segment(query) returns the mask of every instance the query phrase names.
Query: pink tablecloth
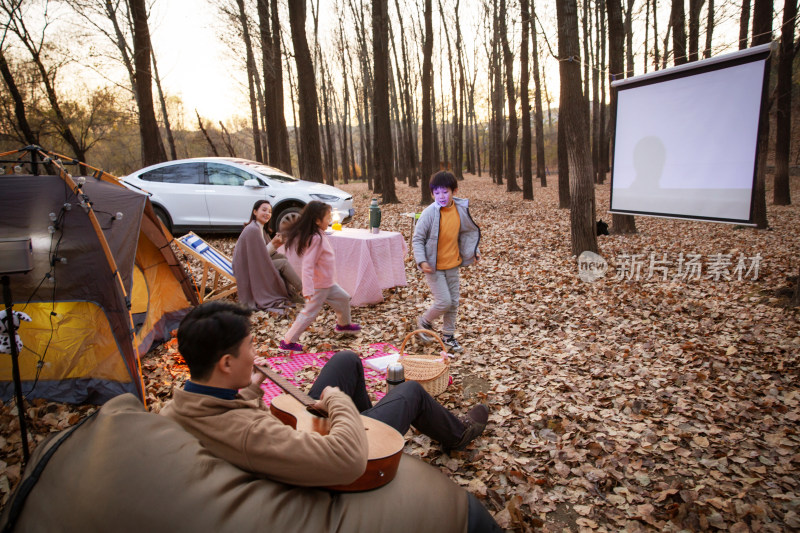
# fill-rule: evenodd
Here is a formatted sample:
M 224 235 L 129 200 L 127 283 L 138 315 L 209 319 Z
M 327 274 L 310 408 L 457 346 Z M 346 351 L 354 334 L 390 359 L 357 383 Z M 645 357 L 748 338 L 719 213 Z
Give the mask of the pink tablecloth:
M 382 290 L 397 286 L 403 286 L 407 284 L 404 261 L 407 250 L 407 246 L 403 234 L 396 232 L 382 231 L 377 234 L 370 233 L 367 229 L 354 229 L 346 228 L 340 231 L 333 231 L 328 235 L 336 257 L 337 281 L 340 286 L 351 295 L 351 306 L 360 306 L 383 302 Z M 297 272 L 301 275 L 301 261 L 293 252 L 286 252 L 287 257 Z

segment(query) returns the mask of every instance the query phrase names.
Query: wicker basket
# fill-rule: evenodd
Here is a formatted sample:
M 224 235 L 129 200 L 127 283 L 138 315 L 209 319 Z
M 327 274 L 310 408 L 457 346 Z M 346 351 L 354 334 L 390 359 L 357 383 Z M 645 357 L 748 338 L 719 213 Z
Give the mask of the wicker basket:
M 437 339 L 444 353 L 446 348 L 441 339 L 435 332 L 424 329 L 418 329 L 406 335 L 401 345 L 399 362 L 403 365 L 405 378 L 411 380 L 419 382 L 430 395 L 436 396 L 443 392 L 449 383 L 450 376 L 449 371 L 450 363 L 449 356 L 437 355 L 409 355 L 405 353 L 405 347 L 410 338 L 418 333 L 426 333 Z

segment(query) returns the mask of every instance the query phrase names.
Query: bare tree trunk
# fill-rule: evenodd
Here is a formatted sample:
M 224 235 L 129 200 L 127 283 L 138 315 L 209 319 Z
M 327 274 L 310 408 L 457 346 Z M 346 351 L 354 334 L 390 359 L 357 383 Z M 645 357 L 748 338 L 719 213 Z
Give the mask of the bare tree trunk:
M 749 24 L 751 8 L 751 0 L 742 0 L 742 7 L 740 20 L 739 43 L 739 49 L 742 50 L 748 47 Z
M 251 115 L 251 121 L 254 150 L 254 156 L 257 161 L 261 162 L 265 161 L 262 150 L 259 119 L 257 107 L 258 101 L 255 88 L 255 63 L 249 31 L 249 25 L 244 6 L 243 0 L 237 0 L 237 4 L 239 11 L 239 18 L 242 29 L 242 35 L 245 46 L 246 56 L 246 64 L 248 80 L 248 91 Z
M 506 90 L 508 102 L 508 129 L 506 139 L 506 159 L 505 164 L 506 188 L 507 192 L 521 191 L 516 179 L 516 152 L 518 133 L 518 122 L 516 112 L 516 96 L 513 76 L 514 58 L 508 43 L 508 33 L 506 25 L 506 0 L 501 0 L 500 34 L 506 73 Z
M 567 142 L 565 120 L 565 115 L 563 105 L 565 98 L 566 87 L 562 82 L 560 90 L 557 141 L 558 163 L 558 180 L 559 202 L 559 208 L 565 209 L 570 207 L 570 170 L 567 149 Z
M 219 123 L 221 130 L 221 136 L 224 144 L 228 153 L 232 157 L 237 157 L 233 146 L 231 140 L 231 136 L 224 124 L 220 119 Z
M 302 156 L 305 162 L 301 167 L 301 177 L 309 181 L 322 182 L 323 171 L 322 166 L 319 126 L 317 122 L 318 106 L 314 68 L 306 37 L 305 25 L 306 15 L 306 7 L 305 0 L 296 0 L 288 3 L 291 32 L 298 78 L 297 83 L 299 111 L 300 139 L 302 146 Z
M 542 92 L 539 65 L 539 54 L 537 32 L 535 23 L 536 19 L 534 2 L 532 0 L 530 21 L 531 27 L 533 66 L 534 86 L 534 120 L 536 140 L 536 148 L 537 176 L 542 187 L 547 187 L 545 152 L 544 147 L 543 116 L 542 101 Z
M 151 56 L 151 43 L 147 19 L 145 0 L 128 0 L 134 27 L 134 61 L 136 76 L 136 91 L 138 95 L 140 133 L 142 144 L 143 165 L 147 166 L 167 160 L 155 116 L 152 93 Z
M 497 6 L 497 0 L 494 0 L 494 20 L 493 25 L 492 60 L 494 77 L 493 96 L 492 107 L 494 112 L 493 143 L 492 141 L 495 166 L 493 177 L 498 185 L 502 185 L 503 181 L 504 167 L 504 159 L 503 138 L 504 126 L 503 103 L 502 65 L 501 34 L 502 28 L 501 15 Z
M 715 25 L 715 17 L 714 19 L 715 11 L 714 0 L 708 0 L 707 24 L 706 29 L 706 37 L 705 46 L 703 54 L 703 58 L 710 58 L 712 51 L 712 38 Z
M 417 187 L 417 162 L 416 145 L 412 129 L 416 127 L 416 122 L 413 118 L 414 113 L 411 92 L 411 86 L 408 55 L 403 24 L 402 10 L 400 5 L 399 0 L 395 0 L 395 4 L 398 12 L 398 20 L 400 27 L 401 46 L 404 69 L 401 100 L 404 104 L 405 135 L 404 140 L 406 160 L 406 164 L 408 172 L 408 185 L 411 187 Z M 400 73 L 398 64 L 398 78 Z
M 653 30 L 654 52 L 654 69 L 658 71 L 660 64 L 659 43 L 658 26 L 657 22 L 658 18 L 657 15 L 658 11 L 657 4 L 657 0 L 652 0 L 653 4 Z
M 686 38 L 684 0 L 672 0 L 671 13 L 671 21 L 673 33 L 673 55 L 674 65 L 679 65 L 687 63 Z
M 592 162 L 594 179 L 595 183 L 601 183 L 600 178 L 600 156 L 602 129 L 602 118 L 599 95 L 600 85 L 600 78 L 602 78 L 603 68 L 600 61 L 600 40 L 606 38 L 604 33 L 601 38 L 601 19 L 604 15 L 602 8 L 601 2 L 596 2 L 595 7 L 596 28 L 595 35 L 595 43 L 593 61 L 596 67 L 592 80 L 593 95 L 592 102 Z
M 648 72 L 649 46 L 649 38 L 650 16 L 650 0 L 646 0 L 645 29 L 645 36 L 644 43 L 645 49 L 644 53 L 643 70 L 645 74 Z
M 689 48 L 688 59 L 690 62 L 699 60 L 699 43 L 700 21 L 700 13 L 705 0 L 689 0 Z
M 202 120 L 197 109 L 195 109 L 196 117 L 197 115 L 198 125 L 210 148 L 215 157 L 219 157 L 219 154 L 215 145 L 209 135 L 203 124 Z
M 609 46 L 609 69 L 613 80 L 617 76 L 623 78 L 623 51 L 624 31 L 622 21 L 621 0 L 606 0 L 608 12 Z M 636 233 L 635 218 L 631 215 L 624 215 L 612 214 L 612 232 L 621 234 Z M 610 100 L 610 114 L 612 118 L 609 124 L 609 139 L 615 139 L 615 122 L 617 103 L 617 91 L 612 88 Z
M 329 81 L 330 76 L 324 76 L 328 69 L 321 64 L 322 79 L 323 101 L 325 124 L 325 133 L 327 148 L 327 162 L 326 183 L 330 185 L 334 185 L 336 176 L 338 175 L 338 166 L 336 156 L 336 148 L 331 126 L 331 111 L 328 99 L 328 92 L 333 90 Z
M 585 116 L 585 105 L 582 98 L 580 63 L 563 59 L 579 56 L 577 8 L 575 0 L 562 0 L 556 3 L 557 8 L 561 85 L 567 89 L 561 92 L 565 97 L 560 103 L 559 129 L 564 129 L 570 141 L 567 145 L 569 158 L 574 174 L 570 189 L 571 203 L 571 231 L 572 255 L 578 256 L 585 251 L 598 252 L 595 225 L 595 205 L 594 186 L 591 174 L 591 164 L 588 139 L 584 122 Z
M 765 180 L 769 139 L 769 106 L 762 102 L 759 124 L 757 170 L 754 191 L 753 221 L 760 230 L 768 227 L 766 200 Z M 772 39 L 772 22 L 773 0 L 754 0 L 752 46 L 769 43 Z M 770 59 L 768 58 L 765 66 L 768 78 L 770 74 Z M 764 95 L 765 103 L 768 96 Z M 769 87 L 769 82 L 764 86 Z
M 277 136 L 277 160 L 274 165 L 288 173 L 292 173 L 291 153 L 289 148 L 288 131 L 285 118 L 284 109 L 283 71 L 280 25 L 277 2 L 279 0 L 272 0 L 270 6 L 272 33 L 271 61 L 272 65 L 270 82 L 273 86 L 274 125 L 275 131 L 270 133 Z
M 165 131 L 170 149 L 171 157 L 172 161 L 178 159 L 174 139 L 172 132 L 164 94 L 162 88 L 159 73 L 158 75 L 157 63 L 155 55 L 151 47 L 151 54 L 153 70 L 156 85 L 158 92 L 159 98 L 164 124 Z
M 27 119 L 24 102 L 18 87 L 7 63 L 2 49 L 0 49 L 0 71 L 14 103 L 15 116 L 22 135 L 21 140 L 30 145 L 34 145 L 39 143 L 37 135 L 33 132 Z
M 257 0 L 256 3 L 259 26 L 260 43 L 262 54 L 261 60 L 264 85 L 264 100 L 266 104 L 262 108 L 262 116 L 265 123 L 265 127 L 267 148 L 266 161 L 271 165 L 278 167 L 279 155 L 276 115 L 280 111 L 274 107 L 275 103 L 275 75 L 272 57 L 274 43 L 271 34 L 269 15 L 269 0 Z
M 463 41 L 460 24 L 460 17 L 458 11 L 460 3 L 456 2 L 456 52 L 458 60 L 459 81 L 458 79 L 459 93 L 458 104 L 460 108 L 458 115 L 459 119 L 456 125 L 455 138 L 456 142 L 455 147 L 456 154 L 454 158 L 457 164 L 457 177 L 463 180 L 464 152 L 464 132 L 466 100 L 466 85 L 464 60 Z
M 521 169 L 522 177 L 523 200 L 533 200 L 531 144 L 531 118 L 528 91 L 529 79 L 528 52 L 529 30 L 530 25 L 528 21 L 530 17 L 528 5 L 528 0 L 520 0 L 520 6 L 522 26 L 522 36 L 520 53 L 521 65 L 520 88 L 522 119 Z
M 794 57 L 794 41 L 795 19 L 797 12 L 797 5 L 796 0 L 785 0 L 778 70 L 777 91 L 777 103 L 774 188 L 773 203 L 777 205 L 791 205 L 790 193 L 789 164 L 791 132 L 792 65 Z
M 389 41 L 389 25 L 387 0 L 372 0 L 372 18 L 374 74 L 373 101 L 373 119 L 375 126 L 374 158 L 376 163 L 376 183 L 381 182 L 382 198 L 384 204 L 399 203 L 395 191 L 392 163 L 393 157 L 389 102 L 389 55 L 388 51 Z
M 633 49 L 632 30 L 633 32 L 632 23 L 632 16 L 633 0 L 627 0 L 627 7 L 625 13 L 625 34 L 626 50 L 625 52 L 627 68 L 625 70 L 625 77 L 630 77 L 634 75 Z
M 597 75 L 600 79 L 600 90 L 601 100 L 600 105 L 599 144 L 598 155 L 599 153 L 598 172 L 599 170 L 598 183 L 603 184 L 605 179 L 610 167 L 610 162 L 608 120 L 608 108 L 606 98 L 606 89 L 607 77 L 603 75 Z M 605 0 L 599 0 L 599 16 L 601 40 L 600 53 L 600 72 L 607 72 L 607 42 L 606 11 Z
M 432 197 L 429 189 L 430 179 L 433 172 L 433 144 L 432 121 L 433 113 L 431 107 L 432 81 L 432 60 L 433 40 L 432 17 L 432 0 L 424 0 L 424 17 L 425 31 L 423 49 L 423 66 L 421 75 L 422 91 L 422 111 L 421 168 L 420 204 L 425 205 L 432 203 Z
M 341 128 L 341 148 L 342 170 L 342 179 L 345 184 L 349 182 L 351 173 L 350 166 L 350 159 L 348 154 L 349 108 L 349 98 L 350 100 L 348 77 L 348 69 L 349 49 L 345 41 L 342 17 L 339 18 L 339 51 L 341 58 L 343 89 L 343 93 L 342 112 L 339 120 Z M 349 148 L 352 150 L 352 143 Z

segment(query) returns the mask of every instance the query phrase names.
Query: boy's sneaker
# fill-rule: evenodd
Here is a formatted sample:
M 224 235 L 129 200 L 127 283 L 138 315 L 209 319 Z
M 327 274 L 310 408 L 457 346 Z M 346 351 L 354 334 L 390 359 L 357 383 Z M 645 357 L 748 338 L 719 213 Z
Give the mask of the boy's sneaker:
M 351 323 L 345 326 L 335 325 L 335 332 L 340 334 L 349 335 L 357 335 L 361 330 L 361 326 L 355 323 Z
M 459 342 L 455 339 L 454 335 L 443 335 L 442 338 L 443 343 L 451 350 L 456 353 L 459 353 L 463 351 L 463 349 Z
M 432 331 L 433 329 L 432 325 L 426 321 L 422 317 L 418 317 L 417 322 L 418 329 L 423 329 Z M 434 341 L 434 339 L 431 335 L 424 333 L 420 332 L 415 335 L 424 343 L 430 343 Z
M 444 452 L 449 454 L 452 451 L 458 451 L 462 450 L 471 442 L 481 435 L 485 428 L 488 421 L 488 408 L 482 404 L 477 404 L 472 408 L 462 420 L 466 427 L 460 439 L 453 445 L 449 447 L 443 446 Z
M 281 340 L 279 344 L 280 349 L 285 351 L 298 352 L 303 352 L 303 347 L 301 344 L 293 342 L 289 343 L 285 342 L 286 341 Z

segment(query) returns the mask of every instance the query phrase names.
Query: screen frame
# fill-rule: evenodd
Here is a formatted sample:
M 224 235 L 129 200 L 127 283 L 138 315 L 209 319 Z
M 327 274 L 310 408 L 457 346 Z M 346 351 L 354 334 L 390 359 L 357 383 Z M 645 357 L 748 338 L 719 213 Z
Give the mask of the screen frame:
M 752 226 L 756 226 L 753 222 L 757 179 L 759 170 L 758 166 L 759 150 L 768 118 L 765 109 L 769 85 L 770 63 L 771 52 L 776 48 L 773 42 L 747 49 L 669 68 L 617 81 L 611 82 L 611 90 L 615 91 L 614 122 L 614 135 L 611 156 L 611 171 L 609 197 L 609 214 L 646 216 L 675 219 L 716 222 Z M 686 77 L 720 70 L 757 61 L 764 61 L 764 67 L 758 117 L 758 131 L 755 145 L 753 176 L 750 199 L 749 214 L 747 219 L 738 219 L 696 215 L 690 215 L 626 209 L 613 209 L 613 200 L 616 146 L 616 140 L 619 124 L 617 123 L 619 92 Z

